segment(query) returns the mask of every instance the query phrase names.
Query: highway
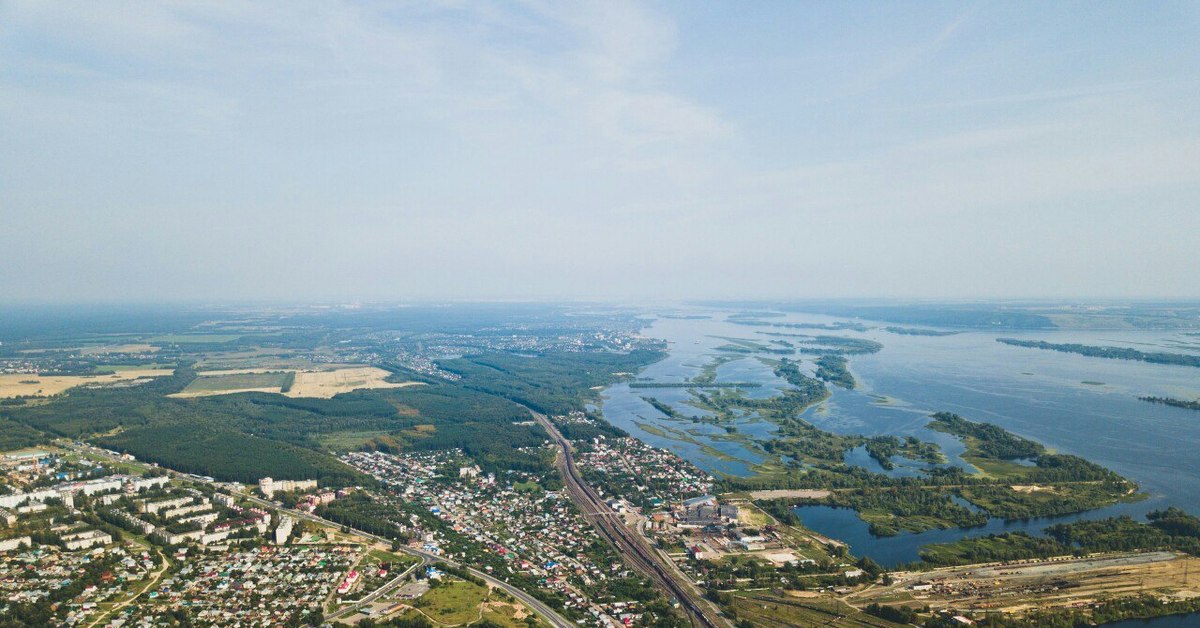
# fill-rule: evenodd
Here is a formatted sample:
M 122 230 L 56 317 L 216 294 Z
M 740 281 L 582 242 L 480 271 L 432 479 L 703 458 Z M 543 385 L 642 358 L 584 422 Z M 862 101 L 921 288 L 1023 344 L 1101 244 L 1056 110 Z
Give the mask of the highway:
M 714 607 L 700 596 L 669 561 L 648 544 L 644 537 L 628 528 L 621 517 L 583 480 L 574 462 L 571 445 L 546 416 L 530 410 L 536 421 L 544 427 L 560 450 L 556 461 L 564 478 L 568 494 L 576 503 L 589 521 L 617 550 L 628 563 L 653 581 L 669 595 L 676 599 L 693 624 L 709 628 L 725 627 L 729 625 Z
M 465 569 L 471 574 L 508 593 L 528 606 L 538 615 L 555 628 L 576 628 L 575 624 L 566 619 L 544 603 L 522 590 L 490 575 L 432 553 L 412 548 L 401 546 L 400 552 L 420 558 L 423 564 L 438 562 Z M 355 535 L 391 546 L 392 540 L 343 525 L 306 512 L 285 508 L 275 503 L 250 495 L 248 492 L 240 495 L 261 506 L 285 513 L 297 519 L 301 519 L 340 529 L 345 528 Z M 99 448 L 91 447 L 84 448 L 65 441 L 60 441 L 56 444 L 84 454 L 101 457 L 115 463 L 120 461 Z M 174 478 L 189 482 L 209 484 L 219 488 L 227 488 L 220 483 L 208 480 L 162 467 Z

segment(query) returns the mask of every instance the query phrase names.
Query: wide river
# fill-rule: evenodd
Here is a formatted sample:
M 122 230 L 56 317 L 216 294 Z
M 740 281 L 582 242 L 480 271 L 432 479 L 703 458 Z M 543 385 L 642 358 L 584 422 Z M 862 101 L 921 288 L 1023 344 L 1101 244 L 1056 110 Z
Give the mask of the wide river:
M 907 336 L 884 331 L 885 323 L 864 323 L 873 328 L 863 332 L 744 326 L 726 320 L 726 312 L 702 312 L 711 318 L 657 318 L 643 333 L 670 342 L 670 356 L 640 373 L 640 379 L 657 382 L 681 382 L 700 373 L 734 337 L 766 344 L 773 339 L 796 340 L 759 332 L 848 336 L 873 339 L 885 345 L 876 355 L 850 356 L 850 367 L 860 386 L 851 392 L 835 388 L 830 399 L 806 411 L 802 417 L 821 428 L 840 433 L 913 435 L 939 443 L 955 465 L 963 448 L 955 438 L 925 428 L 929 413 L 946 410 L 970 419 L 992 422 L 1063 453 L 1076 454 L 1106 466 L 1139 483 L 1151 499 L 1085 513 L 1084 518 L 1129 514 L 1136 517 L 1171 504 L 1200 515 L 1200 413 L 1139 401 L 1139 395 L 1200 399 L 1200 369 L 1098 358 L 997 344 L 996 338 L 1005 337 L 1136 348 L 1145 351 L 1200 353 L 1200 337 L 1172 331 L 970 331 L 948 336 Z M 652 396 L 689 416 L 701 411 L 685 403 L 691 394 L 685 389 L 633 389 L 623 383 L 605 390 L 601 409 L 608 420 L 653 445 L 666 447 L 708 471 L 742 475 L 761 457 L 739 443 L 710 438 L 724 434 L 722 428 L 670 420 L 643 399 Z M 855 554 L 868 555 L 887 566 L 916 560 L 920 545 L 1007 530 L 1025 530 L 1035 534 L 1050 523 L 1079 517 L 1005 523 L 997 519 L 982 528 L 942 530 L 884 538 L 873 537 L 851 511 L 814 506 L 796 509 L 806 525 L 829 536 L 849 542 Z M 763 387 L 746 390 L 753 396 L 771 396 L 786 385 L 755 357 L 745 357 L 719 367 L 717 382 L 757 382 Z M 738 433 L 768 439 L 774 426 L 750 416 L 739 422 Z M 792 314 L 763 320 L 775 323 L 828 323 L 846 319 L 815 315 Z M 854 451 L 846 461 L 881 471 L 864 452 Z M 903 464 L 893 473 L 919 473 L 921 465 Z M 812 361 L 801 355 L 806 369 Z

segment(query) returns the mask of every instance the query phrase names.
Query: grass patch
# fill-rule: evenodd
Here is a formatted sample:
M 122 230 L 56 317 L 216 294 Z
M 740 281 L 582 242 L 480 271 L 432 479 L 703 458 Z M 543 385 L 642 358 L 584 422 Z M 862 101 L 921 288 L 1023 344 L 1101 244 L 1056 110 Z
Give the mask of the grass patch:
M 290 373 L 282 371 L 259 373 L 230 373 L 230 375 L 217 375 L 201 376 L 191 380 L 178 396 L 192 396 L 215 395 L 234 393 L 243 390 L 266 390 L 277 391 L 282 389 Z
M 443 583 L 439 583 L 415 601 L 414 606 L 436 622 L 453 625 L 466 624 L 479 620 L 481 613 L 481 604 L 488 599 L 489 588 L 464 581 L 451 581 Z

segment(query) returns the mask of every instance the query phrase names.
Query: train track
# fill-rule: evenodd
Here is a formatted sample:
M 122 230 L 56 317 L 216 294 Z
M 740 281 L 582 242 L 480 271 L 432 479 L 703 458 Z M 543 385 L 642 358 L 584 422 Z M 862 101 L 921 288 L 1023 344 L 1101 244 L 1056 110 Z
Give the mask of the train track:
M 717 612 L 701 601 L 689 584 L 681 583 L 672 566 L 664 564 L 665 559 L 646 543 L 643 537 L 629 529 L 622 520 L 581 476 L 575 464 L 570 443 L 545 416 L 530 410 L 534 417 L 547 431 L 560 450 L 559 462 L 568 494 L 583 511 L 585 516 L 593 525 L 630 565 L 653 581 L 662 589 L 676 599 L 693 624 L 707 628 L 724 628 L 728 625 L 719 618 Z

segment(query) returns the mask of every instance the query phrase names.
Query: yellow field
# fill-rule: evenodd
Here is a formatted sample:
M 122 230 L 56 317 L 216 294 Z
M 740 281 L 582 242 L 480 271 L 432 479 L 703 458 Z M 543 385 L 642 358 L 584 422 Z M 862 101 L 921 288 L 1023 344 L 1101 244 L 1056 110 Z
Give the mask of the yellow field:
M 0 375 L 0 398 L 9 398 L 21 396 L 37 396 L 42 397 L 55 395 L 78 386 L 90 384 L 100 385 L 151 377 L 169 376 L 173 374 L 173 369 L 134 369 L 120 371 L 112 374 L 85 376 L 47 376 L 27 374 L 8 374 Z
M 397 388 L 421 384 L 417 382 L 404 382 L 396 383 L 384 381 L 391 373 L 376 367 L 345 367 L 322 371 L 272 368 L 248 368 L 201 371 L 196 374 L 200 377 L 185 390 L 168 396 L 186 398 L 253 392 L 276 393 L 295 398 L 330 398 L 340 393 L 361 389 Z M 288 392 L 282 392 L 281 386 L 264 386 L 252 377 L 236 377 L 260 374 L 276 374 L 281 372 L 295 373 L 294 383 Z M 196 385 L 205 379 L 219 379 L 226 381 L 227 387 Z
M 359 389 L 399 388 L 408 386 L 421 385 L 417 382 L 407 382 L 395 383 L 384 381 L 391 373 L 376 367 L 355 367 L 338 369 L 330 371 L 305 371 L 297 372 L 294 384 L 289 392 L 284 394 L 290 397 L 307 397 L 330 398 L 337 394 Z

